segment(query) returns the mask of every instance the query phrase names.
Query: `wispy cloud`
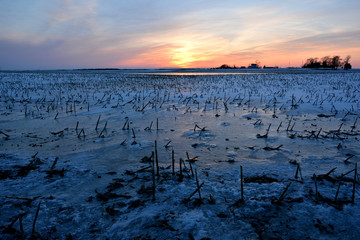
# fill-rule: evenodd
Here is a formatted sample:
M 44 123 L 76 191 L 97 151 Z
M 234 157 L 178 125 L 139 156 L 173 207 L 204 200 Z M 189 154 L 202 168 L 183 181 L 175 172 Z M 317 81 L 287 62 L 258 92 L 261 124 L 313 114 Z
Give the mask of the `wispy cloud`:
M 290 41 L 285 42 L 280 45 L 289 51 L 300 50 L 328 49 L 345 48 L 356 48 L 360 46 L 359 42 L 360 36 L 360 30 L 354 30 L 356 31 L 338 32 L 334 32 L 315 35 L 301 38 Z
M 66 22 L 80 19 L 82 22 L 84 18 L 90 18 L 97 15 L 96 10 L 95 10 L 98 5 L 99 4 L 95 1 L 83 0 L 76 0 L 78 1 L 70 0 L 66 0 L 62 2 L 60 6 L 56 8 L 53 15 L 52 14 L 52 19 L 56 22 Z

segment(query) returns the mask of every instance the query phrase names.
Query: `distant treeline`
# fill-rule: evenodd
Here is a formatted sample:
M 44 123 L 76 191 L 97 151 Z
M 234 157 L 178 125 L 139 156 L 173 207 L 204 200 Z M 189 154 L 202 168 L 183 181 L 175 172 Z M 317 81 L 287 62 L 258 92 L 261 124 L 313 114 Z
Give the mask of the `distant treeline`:
M 351 56 L 347 56 L 342 62 L 342 60 L 339 56 L 329 57 L 331 56 L 326 56 L 320 59 L 316 58 L 309 58 L 307 59 L 305 64 L 301 67 L 306 68 L 319 68 L 332 69 L 343 68 L 346 70 L 353 68 L 349 62 Z
M 241 68 L 236 66 L 236 65 L 231 66 L 227 64 L 224 64 L 217 68 L 218 69 L 236 69 Z M 244 68 L 246 67 L 241 67 Z

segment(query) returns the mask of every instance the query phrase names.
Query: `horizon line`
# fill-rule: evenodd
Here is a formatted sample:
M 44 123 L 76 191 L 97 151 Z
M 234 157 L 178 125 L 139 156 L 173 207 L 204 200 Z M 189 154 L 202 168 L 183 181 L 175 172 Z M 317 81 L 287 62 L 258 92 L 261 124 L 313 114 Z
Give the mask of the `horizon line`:
M 327 68 L 329 69 L 323 68 L 314 68 L 292 67 L 268 67 L 262 68 L 264 67 L 254 68 L 247 68 L 249 67 L 243 68 L 239 67 L 235 68 L 224 68 L 222 69 L 218 67 L 188 67 L 184 68 L 180 67 L 174 67 L 152 68 L 107 68 L 109 67 L 99 68 L 95 67 L 93 68 L 75 68 L 41 69 L 0 69 L 0 72 L 17 72 L 40 71 L 113 71 L 130 70 L 128 71 L 135 70 L 196 70 L 194 69 L 219 70 L 227 71 L 236 70 L 263 70 L 290 69 L 296 69 L 319 70 L 329 70 L 333 71 L 340 70 L 344 70 L 343 68 L 333 69 Z M 360 68 L 353 68 L 349 70 L 359 70 Z

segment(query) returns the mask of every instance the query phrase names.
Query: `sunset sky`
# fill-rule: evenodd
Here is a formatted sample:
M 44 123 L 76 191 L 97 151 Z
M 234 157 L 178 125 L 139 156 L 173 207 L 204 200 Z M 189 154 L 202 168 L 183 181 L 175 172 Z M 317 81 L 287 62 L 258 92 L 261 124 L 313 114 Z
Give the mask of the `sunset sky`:
M 217 67 L 224 63 L 240 66 L 247 66 L 257 60 L 263 65 L 285 67 L 292 66 L 299 67 L 310 57 L 319 57 L 339 55 L 343 58 L 351 54 L 350 63 L 356 68 L 360 68 L 360 0 L 335 1 L 331 0 L 276 1 L 202 0 L 66 0 L 1 0 L 0 17 L 0 70 L 90 68 L 105 67 L 134 68 L 201 67 Z

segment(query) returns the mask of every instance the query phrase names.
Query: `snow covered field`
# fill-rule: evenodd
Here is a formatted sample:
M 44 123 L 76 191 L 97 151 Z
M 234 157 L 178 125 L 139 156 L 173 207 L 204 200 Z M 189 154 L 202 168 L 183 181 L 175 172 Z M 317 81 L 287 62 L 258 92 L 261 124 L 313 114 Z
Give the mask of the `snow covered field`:
M 55 239 L 358 239 L 360 232 L 360 193 L 357 163 L 360 159 L 359 137 L 360 119 L 360 71 L 314 71 L 298 69 L 231 71 L 176 72 L 166 71 L 88 71 L 0 72 L 0 239 L 24 238 Z

